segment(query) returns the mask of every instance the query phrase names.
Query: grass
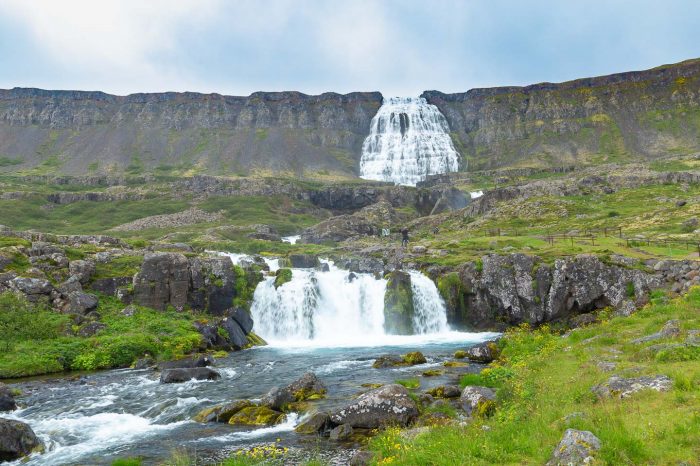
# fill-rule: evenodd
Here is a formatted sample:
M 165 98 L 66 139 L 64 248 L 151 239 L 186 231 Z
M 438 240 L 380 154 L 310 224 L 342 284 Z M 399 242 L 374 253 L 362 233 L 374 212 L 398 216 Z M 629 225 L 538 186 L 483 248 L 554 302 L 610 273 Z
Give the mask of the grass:
M 662 295 L 656 294 L 649 305 L 630 317 L 607 318 L 604 312 L 602 323 L 574 331 L 562 337 L 544 327 L 534 331 L 524 327 L 507 332 L 501 344 L 503 357 L 479 375 L 464 375 L 461 383 L 490 385 L 497 388 L 497 410 L 491 418 L 476 420 L 464 427 L 454 426 L 436 427 L 410 441 L 405 440 L 397 429 L 390 429 L 369 442 L 377 464 L 426 465 L 449 464 L 487 465 L 494 464 L 543 464 L 548 460 L 566 428 L 589 430 L 600 438 L 602 446 L 597 458 L 600 464 L 697 464 L 700 452 L 700 360 L 695 352 L 686 357 L 669 360 L 663 356 L 649 356 L 645 348 L 659 341 L 632 345 L 631 340 L 657 331 L 668 319 L 681 319 L 683 331 L 700 328 L 700 289 L 695 288 L 685 297 L 669 301 Z M 613 374 L 632 377 L 643 375 L 665 374 L 672 378 L 675 386 L 668 392 L 643 391 L 625 399 L 597 400 L 590 388 L 608 379 Z M 613 372 L 603 372 L 596 364 L 600 361 L 614 361 L 617 367 Z
M 101 295 L 97 311 L 106 327 L 95 336 L 86 338 L 74 336 L 67 317 L 46 311 L 47 316 L 41 318 L 42 325 L 53 326 L 54 331 L 38 335 L 24 335 L 12 342 L 10 349 L 0 353 L 0 379 L 21 377 L 73 370 L 94 370 L 129 366 L 137 359 L 147 354 L 160 359 L 173 359 L 188 354 L 199 347 L 201 336 L 193 326 L 195 317 L 190 313 L 183 313 L 172 310 L 161 312 L 137 306 L 137 312 L 131 317 L 120 314 L 124 306 L 115 298 Z M 4 304 L 2 308 L 14 314 L 19 309 L 26 308 L 35 314 L 44 312 L 22 301 L 13 301 L 8 292 L 0 296 Z
M 417 378 L 412 378 L 408 379 L 400 379 L 395 381 L 395 384 L 396 383 L 403 386 L 408 389 L 412 390 L 417 389 L 420 387 L 420 380 Z

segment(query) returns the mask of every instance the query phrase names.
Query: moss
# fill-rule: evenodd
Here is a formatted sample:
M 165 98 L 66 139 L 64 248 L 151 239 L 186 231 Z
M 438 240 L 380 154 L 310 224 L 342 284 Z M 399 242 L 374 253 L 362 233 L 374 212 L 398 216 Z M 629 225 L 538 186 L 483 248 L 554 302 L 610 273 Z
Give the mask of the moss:
M 444 371 L 439 369 L 429 369 L 431 370 L 427 370 L 422 373 L 422 376 L 427 377 L 429 377 L 440 376 L 444 374 Z
M 403 379 L 397 380 L 394 382 L 405 387 L 412 390 L 417 389 L 420 387 L 420 380 L 416 378 L 413 378 L 409 379 Z
M 247 336 L 248 343 L 245 347 L 244 350 L 245 349 L 257 346 L 266 346 L 267 342 L 259 336 L 253 332 L 250 332 Z
M 405 335 L 413 333 L 413 318 L 414 312 L 413 299 L 413 295 L 411 287 L 410 276 L 404 272 L 397 271 L 389 274 L 387 284 L 384 300 L 384 314 L 385 318 L 384 327 L 386 332 L 390 334 L 401 334 Z
M 467 357 L 467 352 L 463 350 L 459 350 L 454 353 L 454 358 L 457 359 L 463 359 Z
M 470 364 L 464 362 L 456 361 L 445 361 L 443 364 L 444 367 L 466 367 Z
M 275 411 L 265 406 L 249 406 L 237 412 L 230 418 L 228 424 L 234 425 L 270 426 L 283 422 L 287 418 L 283 413 Z
M 284 284 L 290 282 L 292 279 L 293 274 L 291 269 L 287 268 L 281 268 L 275 273 L 276 277 L 274 283 L 275 288 L 278 288 Z
M 424 355 L 420 351 L 415 351 L 402 356 L 403 361 L 409 365 L 413 365 L 422 364 L 426 363 L 427 361 Z

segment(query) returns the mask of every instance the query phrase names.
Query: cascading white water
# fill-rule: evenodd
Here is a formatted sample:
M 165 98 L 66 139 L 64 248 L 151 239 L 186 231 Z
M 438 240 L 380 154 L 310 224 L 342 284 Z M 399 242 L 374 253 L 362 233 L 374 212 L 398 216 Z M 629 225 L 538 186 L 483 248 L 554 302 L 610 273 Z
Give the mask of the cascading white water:
M 417 271 L 410 271 L 414 308 L 414 327 L 418 333 L 437 333 L 447 331 L 448 329 L 445 304 L 434 283 L 428 277 Z
M 251 311 L 257 333 L 269 342 L 309 342 L 324 343 L 329 346 L 375 344 L 386 340 L 384 328 L 384 298 L 386 290 L 386 280 L 375 278 L 372 274 L 352 273 L 336 268 L 332 262 L 327 262 L 330 270 L 325 272 L 309 269 L 292 269 L 292 280 L 275 289 L 273 277 L 269 277 L 259 284 L 255 291 Z M 410 271 L 415 312 L 414 327 L 417 334 L 435 334 L 449 331 L 447 323 L 445 305 L 434 284 L 429 278 L 416 271 Z
M 448 123 L 437 107 L 428 103 L 424 98 L 406 98 L 396 97 L 383 100 L 383 104 L 371 121 L 370 133 L 363 143 L 360 165 L 360 177 L 366 179 L 393 182 L 397 184 L 415 186 L 417 182 L 424 180 L 427 175 L 438 174 L 457 171 L 459 167 L 459 154 L 456 150 L 449 135 Z

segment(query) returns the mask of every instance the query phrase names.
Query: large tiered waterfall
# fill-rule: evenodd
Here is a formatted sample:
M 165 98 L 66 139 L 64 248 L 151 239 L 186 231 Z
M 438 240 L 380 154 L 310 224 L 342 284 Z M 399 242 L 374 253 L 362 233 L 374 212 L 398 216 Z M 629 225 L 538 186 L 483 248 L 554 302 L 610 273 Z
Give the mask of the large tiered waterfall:
M 363 143 L 360 165 L 360 177 L 367 179 L 392 182 L 402 185 L 413 185 L 425 179 L 427 175 L 438 174 L 457 171 L 459 167 L 459 155 L 455 148 L 449 135 L 449 125 L 436 106 L 430 104 L 423 98 L 395 98 L 386 99 L 371 123 L 370 133 Z
M 257 333 L 270 342 L 313 342 L 330 346 L 375 344 L 387 340 L 384 328 L 384 299 L 386 288 L 386 280 L 362 273 L 351 274 L 347 271 L 339 269 L 329 262 L 329 271 L 321 271 L 310 269 L 293 269 L 292 280 L 276 288 L 274 284 L 274 277 L 267 277 L 256 289 L 251 311 Z M 410 274 L 415 312 L 413 324 L 416 334 L 434 334 L 448 331 L 445 305 L 434 284 L 430 279 L 419 272 L 413 270 Z

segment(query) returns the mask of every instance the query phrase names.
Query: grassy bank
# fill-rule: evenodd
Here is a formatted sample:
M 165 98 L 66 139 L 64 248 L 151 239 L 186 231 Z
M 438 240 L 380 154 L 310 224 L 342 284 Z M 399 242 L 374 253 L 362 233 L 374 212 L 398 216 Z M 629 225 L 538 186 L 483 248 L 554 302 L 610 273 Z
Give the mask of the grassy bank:
M 478 375 L 464 377 L 463 384 L 497 387 L 497 409 L 492 417 L 475 421 L 463 426 L 436 427 L 410 440 L 405 439 L 400 430 L 388 430 L 370 443 L 377 464 L 444 464 L 448 465 L 543 464 L 548 460 L 566 428 L 589 430 L 601 439 L 602 447 L 597 458 L 602 464 L 699 464 L 700 452 L 700 347 L 688 347 L 654 353 L 647 347 L 668 341 L 658 340 L 642 344 L 632 343 L 635 338 L 657 332 L 669 319 L 680 319 L 683 332 L 700 328 L 700 289 L 694 289 L 689 295 L 669 302 L 664 296 L 656 296 L 652 303 L 632 316 L 608 318 L 602 313 L 602 323 L 574 331 L 569 336 L 559 337 L 545 327 L 534 331 L 524 328 L 509 331 L 502 342 L 502 359 Z M 666 392 L 644 391 L 624 399 L 597 400 L 590 388 L 605 381 L 613 374 L 629 377 L 663 374 L 673 378 L 673 390 Z M 614 362 L 614 370 L 606 373 L 599 362 Z

